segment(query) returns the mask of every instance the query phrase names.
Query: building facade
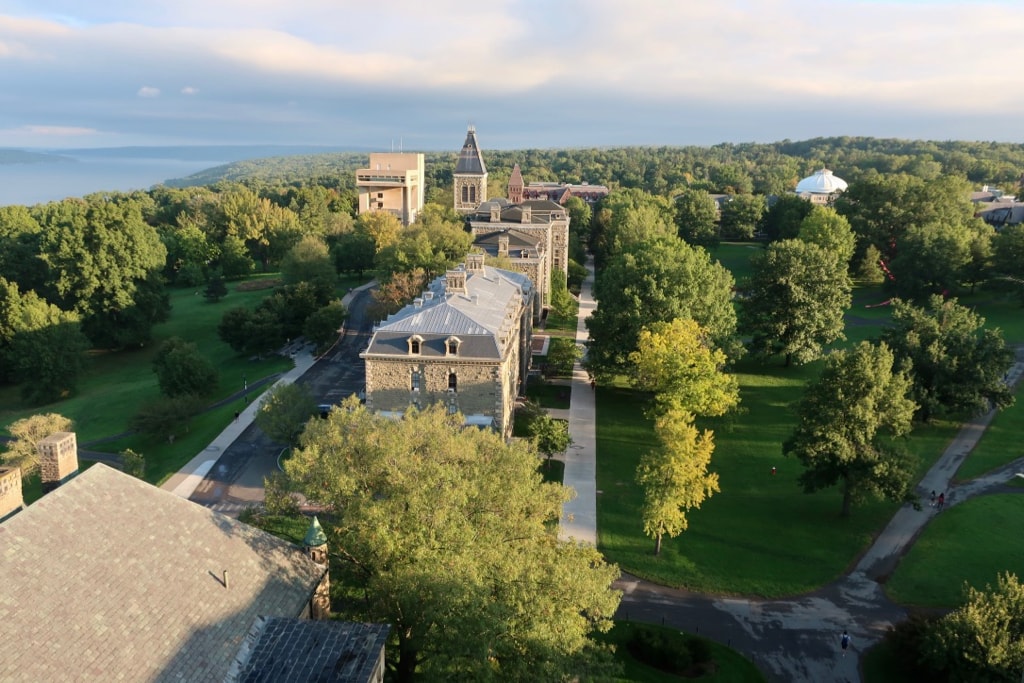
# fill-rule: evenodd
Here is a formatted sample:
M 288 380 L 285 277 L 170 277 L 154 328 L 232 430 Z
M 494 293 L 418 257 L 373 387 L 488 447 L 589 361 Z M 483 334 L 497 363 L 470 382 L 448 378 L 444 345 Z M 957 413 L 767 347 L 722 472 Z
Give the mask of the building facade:
M 366 351 L 361 354 L 366 368 L 366 407 L 377 412 L 397 416 L 414 406 L 419 409 L 442 402 L 451 413 L 462 413 L 468 425 L 491 427 L 507 438 L 511 436 L 514 406 L 529 369 L 533 315 L 536 290 L 528 276 L 484 265 L 485 254 L 469 254 L 464 265 L 435 280 L 421 296 L 375 328 Z
M 844 192 L 848 186 L 845 180 L 836 176 L 828 168 L 823 168 L 813 174 L 799 181 L 794 192 L 800 197 L 816 205 L 830 205 L 840 193 Z
M 416 153 L 370 153 L 369 167 L 356 170 L 356 182 L 358 193 L 358 214 L 380 211 L 391 213 L 400 219 L 403 225 L 407 226 L 414 221 L 424 205 L 425 197 L 425 176 L 424 155 Z

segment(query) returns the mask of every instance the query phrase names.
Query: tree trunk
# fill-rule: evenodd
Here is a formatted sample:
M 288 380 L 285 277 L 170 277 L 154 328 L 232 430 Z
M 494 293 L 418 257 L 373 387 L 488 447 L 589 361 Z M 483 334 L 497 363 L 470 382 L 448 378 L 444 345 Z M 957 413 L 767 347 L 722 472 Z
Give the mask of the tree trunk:
M 792 354 L 793 353 L 789 352 L 785 354 L 785 367 L 787 368 L 791 367 L 792 358 Z
M 656 534 L 656 539 L 655 556 L 660 555 L 662 543 L 662 534 Z
M 395 663 L 395 680 L 399 683 L 412 683 L 415 679 L 415 672 L 417 664 L 417 651 L 410 641 L 406 634 L 399 633 L 399 644 L 397 661 Z

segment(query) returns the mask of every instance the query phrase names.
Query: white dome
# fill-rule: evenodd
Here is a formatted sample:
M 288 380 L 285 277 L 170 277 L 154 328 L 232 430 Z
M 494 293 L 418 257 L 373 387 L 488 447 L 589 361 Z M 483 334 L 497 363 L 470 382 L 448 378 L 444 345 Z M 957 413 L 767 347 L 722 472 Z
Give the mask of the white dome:
M 844 180 L 834 175 L 830 170 L 823 168 L 811 176 L 803 179 L 796 185 L 796 194 L 810 193 L 817 194 L 830 194 L 847 190 L 848 185 Z

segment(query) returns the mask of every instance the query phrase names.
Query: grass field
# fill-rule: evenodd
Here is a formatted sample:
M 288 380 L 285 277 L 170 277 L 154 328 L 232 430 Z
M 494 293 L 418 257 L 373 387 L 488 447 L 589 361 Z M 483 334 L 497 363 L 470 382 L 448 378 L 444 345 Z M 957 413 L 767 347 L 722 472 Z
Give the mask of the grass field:
M 1024 537 L 1019 533 L 1020 522 L 1024 517 L 1024 495 L 1014 493 L 981 496 L 944 510 L 933 519 L 901 562 L 886 585 L 886 590 L 891 599 L 902 604 L 929 607 L 951 608 L 962 602 L 962 589 L 965 582 L 979 589 L 996 582 L 997 572 L 1010 571 L 1020 577 L 1024 576 Z
M 1024 398 L 1018 388 L 1015 404 L 997 413 L 977 445 L 967 457 L 956 474 L 956 480 L 963 481 L 974 478 L 1010 462 L 1024 455 L 1024 446 L 1021 425 L 1024 425 L 1024 406 L 1021 402 Z
M 799 463 L 782 455 L 781 445 L 796 424 L 793 410 L 807 381 L 815 378 L 821 363 L 786 369 L 778 363 L 761 364 L 746 358 L 735 368 L 741 389 L 741 415 L 705 422 L 715 433 L 716 448 L 711 468 L 719 474 L 721 491 L 688 515 L 689 529 L 674 539 L 665 538 L 661 557 L 653 557 L 653 541 L 643 536 L 641 518 L 642 493 L 633 480 L 640 455 L 655 446 L 651 424 L 644 418 L 638 396 L 624 386 L 602 387 L 598 394 L 598 525 L 600 549 L 625 570 L 660 583 L 706 592 L 777 597 L 810 591 L 845 573 L 897 509 L 896 504 L 870 500 L 856 506 L 848 519 L 839 518 L 840 496 L 836 489 L 805 495 L 796 480 L 801 471 Z M 874 305 L 887 299 L 880 286 L 855 288 L 853 305 L 847 316 L 847 341 L 834 346 L 840 349 L 863 339 L 876 339 L 890 320 L 891 308 Z M 919 459 L 918 478 L 928 470 L 960 428 L 957 423 L 940 421 L 917 427 L 905 444 Z M 1009 458 L 1003 445 L 1024 440 L 1024 423 L 1012 413 L 999 421 L 1007 427 L 989 456 L 983 450 L 971 465 L 987 471 L 999 458 Z M 757 247 L 726 243 L 711 253 L 736 272 L 745 273 L 745 262 Z M 997 315 L 987 316 L 990 324 L 1004 318 L 1012 324 L 1012 308 L 988 295 L 978 306 L 983 316 L 991 305 Z M 1024 325 L 1001 325 L 1010 343 L 1024 341 Z
M 270 292 L 269 288 L 252 289 L 234 284 L 229 286 L 229 295 L 213 305 L 192 289 L 169 290 L 172 308 L 169 321 L 153 327 L 153 342 L 141 349 L 112 352 L 93 352 L 76 394 L 64 400 L 43 407 L 28 407 L 22 404 L 16 387 L 4 387 L 0 392 L 0 425 L 6 426 L 19 419 L 40 412 L 56 412 L 74 420 L 80 448 L 93 441 L 126 434 L 130 420 L 140 405 L 159 397 L 160 393 L 152 367 L 152 360 L 161 341 L 176 336 L 195 343 L 219 371 L 219 386 L 206 400 L 210 406 L 242 390 L 244 384 L 254 388 L 247 397 L 253 401 L 264 389 L 254 389 L 262 380 L 292 368 L 291 359 L 273 355 L 257 361 L 237 354 L 218 338 L 216 328 L 225 311 L 238 306 L 256 307 Z M 87 446 L 93 450 L 116 453 L 130 447 L 146 457 L 146 480 L 158 485 L 198 453 L 218 434 L 244 404 L 240 400 L 194 417 L 187 432 L 171 443 L 136 434 Z M 339 282 L 338 295 L 362 282 L 348 279 Z M 246 282 L 274 279 L 273 274 L 257 276 Z
M 766 680 L 754 664 L 732 649 L 713 641 L 706 641 L 710 648 L 715 671 L 696 678 L 686 678 L 666 673 L 636 660 L 629 652 L 626 646 L 638 624 L 632 622 L 618 621 L 609 633 L 597 635 L 597 641 L 615 646 L 615 659 L 623 666 L 623 676 L 615 680 L 622 682 L 653 683 L 678 683 L 682 681 L 693 681 L 713 683 L 757 683 Z M 643 624 L 643 628 L 654 629 L 665 628 Z

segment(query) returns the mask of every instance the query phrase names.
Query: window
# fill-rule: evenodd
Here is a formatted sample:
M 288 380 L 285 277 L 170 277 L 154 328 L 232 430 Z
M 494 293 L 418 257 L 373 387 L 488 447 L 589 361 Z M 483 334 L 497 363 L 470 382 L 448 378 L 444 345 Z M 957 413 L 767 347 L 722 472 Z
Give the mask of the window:
M 464 185 L 462 188 L 462 202 L 465 203 L 469 201 L 469 187 Z
M 446 347 L 445 346 L 447 355 L 452 356 L 457 355 L 461 341 L 456 337 L 450 337 L 445 341 Z
M 413 355 L 417 355 L 421 353 L 422 338 L 417 335 L 408 339 L 409 353 Z
M 448 388 L 450 392 L 457 392 L 457 377 L 455 372 L 450 372 L 448 376 Z
M 475 204 L 476 200 L 476 187 L 472 185 L 469 189 L 470 202 Z
M 411 378 L 411 387 L 412 391 L 417 392 L 420 390 L 420 376 L 418 372 L 413 371 Z

